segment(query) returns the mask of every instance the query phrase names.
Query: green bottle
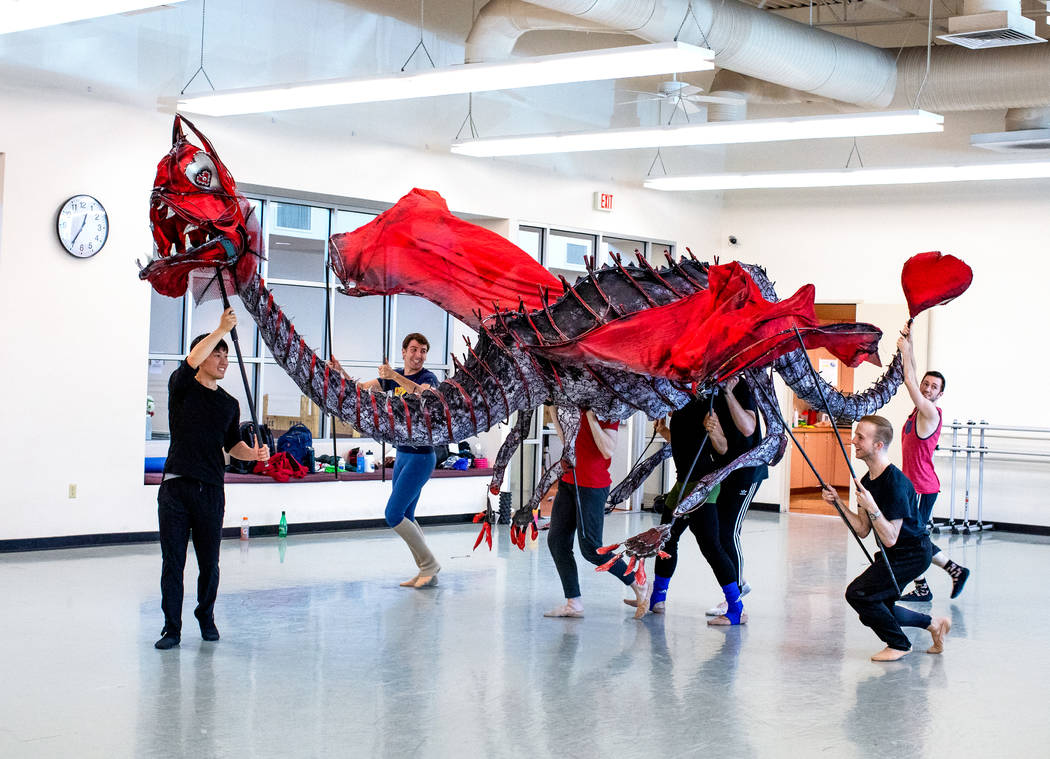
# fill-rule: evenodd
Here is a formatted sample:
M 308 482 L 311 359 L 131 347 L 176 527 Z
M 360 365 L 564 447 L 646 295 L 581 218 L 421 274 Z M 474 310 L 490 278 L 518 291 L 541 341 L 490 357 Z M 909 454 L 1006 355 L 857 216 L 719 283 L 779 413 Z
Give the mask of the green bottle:
M 288 524 L 285 513 L 286 512 L 282 511 L 278 529 L 278 537 L 287 537 L 288 531 Z

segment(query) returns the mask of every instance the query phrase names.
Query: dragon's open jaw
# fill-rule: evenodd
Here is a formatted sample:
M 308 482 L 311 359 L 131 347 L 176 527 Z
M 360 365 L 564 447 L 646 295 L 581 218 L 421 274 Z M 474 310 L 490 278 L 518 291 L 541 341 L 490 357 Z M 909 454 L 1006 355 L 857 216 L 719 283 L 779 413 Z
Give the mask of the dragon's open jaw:
M 189 121 L 176 116 L 172 149 L 159 163 L 150 206 L 150 220 L 154 243 L 154 255 L 140 271 L 140 278 L 148 280 L 158 293 L 177 298 L 186 292 L 190 273 L 199 269 L 225 269 L 233 273 L 235 281 L 246 282 L 256 267 L 255 257 L 262 255 L 262 237 L 257 218 L 246 198 L 238 192 L 232 176 L 218 157 L 210 143 Z M 204 144 L 204 149 L 189 142 L 181 129 L 184 122 Z

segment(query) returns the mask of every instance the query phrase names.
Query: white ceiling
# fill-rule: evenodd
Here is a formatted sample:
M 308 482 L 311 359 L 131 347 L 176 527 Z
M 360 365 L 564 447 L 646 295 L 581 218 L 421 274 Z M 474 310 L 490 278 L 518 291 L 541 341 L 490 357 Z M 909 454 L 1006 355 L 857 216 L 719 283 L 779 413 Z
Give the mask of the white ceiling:
M 346 76 L 364 76 L 398 71 L 420 39 L 420 2 L 409 0 L 208 0 L 204 22 L 204 70 L 217 89 Z M 58 88 L 157 107 L 158 99 L 174 97 L 182 90 L 201 64 L 202 1 L 190 0 L 175 5 L 0 36 L 0 85 Z M 547 87 L 474 96 L 473 117 L 481 136 L 664 123 L 670 114 L 655 102 L 618 105 L 632 96 L 626 90 L 657 90 L 663 77 Z M 467 95 L 402 102 L 339 107 L 273 114 L 274 119 L 302 129 L 304 133 L 351 134 L 445 151 L 467 116 Z M 814 5 L 814 21 L 829 30 L 888 48 L 925 43 L 927 1 L 858 2 Z M 437 66 L 463 62 L 464 43 L 481 0 L 425 0 L 423 40 Z M 640 181 L 654 160 L 655 150 L 511 159 L 573 173 Z M 630 36 L 560 32 L 531 32 L 522 37 L 514 54 L 535 54 L 619 45 L 638 41 Z M 721 165 L 725 152 L 720 148 L 664 150 L 664 162 L 674 173 Z M 957 0 L 934 0 L 935 24 L 956 13 Z M 810 7 L 772 11 L 808 22 Z M 201 92 L 210 89 L 203 75 L 196 76 L 187 92 Z M 749 148 L 731 148 L 730 161 L 738 164 Z M 710 74 L 683 77 L 702 86 L 710 81 Z M 419 52 L 408 68 L 429 66 Z M 1048 32 L 1041 16 L 1036 33 Z M 769 115 L 768 109 L 756 109 L 753 115 Z M 768 2 L 777 8 L 793 4 Z

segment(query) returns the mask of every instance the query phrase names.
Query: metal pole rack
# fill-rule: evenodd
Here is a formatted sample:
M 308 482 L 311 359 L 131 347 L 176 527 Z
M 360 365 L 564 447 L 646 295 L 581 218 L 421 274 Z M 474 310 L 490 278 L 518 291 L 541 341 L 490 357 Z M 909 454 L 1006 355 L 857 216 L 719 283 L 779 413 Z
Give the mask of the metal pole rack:
M 1017 460 L 1050 459 L 1050 428 L 992 425 L 985 420 L 976 421 L 972 419 L 961 422 L 956 419 L 947 427 L 952 430 L 951 445 L 947 447 L 938 446 L 938 450 L 951 453 L 951 465 L 949 515 L 947 519 L 931 520 L 931 530 L 938 533 L 945 527 L 953 534 L 970 534 L 972 530 L 981 531 L 994 529 L 994 525 L 983 521 L 984 468 L 987 456 L 992 456 L 994 460 L 1009 460 L 1018 456 Z M 1007 448 L 988 448 L 987 438 L 1031 441 L 1048 444 L 1043 450 L 1030 450 Z M 963 514 L 961 523 L 956 521 L 956 509 L 957 497 L 956 474 L 960 454 L 965 454 L 965 478 L 963 488 Z M 970 499 L 971 467 L 974 456 L 977 461 L 976 521 L 970 522 Z M 959 445 L 960 430 L 966 430 L 966 445 Z M 977 434 L 977 445 L 973 444 L 975 430 Z

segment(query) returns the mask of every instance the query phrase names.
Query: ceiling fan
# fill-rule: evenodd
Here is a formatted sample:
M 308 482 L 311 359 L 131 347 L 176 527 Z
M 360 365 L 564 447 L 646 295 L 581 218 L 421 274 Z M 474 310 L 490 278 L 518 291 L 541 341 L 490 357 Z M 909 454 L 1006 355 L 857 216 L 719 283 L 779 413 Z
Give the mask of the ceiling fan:
M 623 91 L 636 95 L 632 98 L 618 103 L 617 106 L 646 102 L 659 102 L 662 111 L 664 104 L 668 105 L 672 110 L 672 116 L 675 110 L 681 110 L 687 117 L 703 111 L 710 100 L 707 96 L 702 95 L 703 88 L 676 79 L 660 83 L 658 91 L 627 90 Z

